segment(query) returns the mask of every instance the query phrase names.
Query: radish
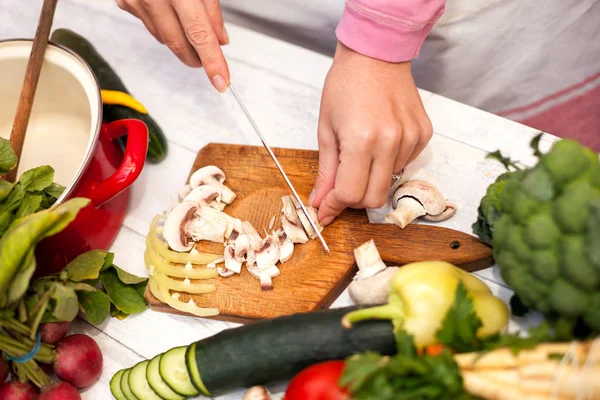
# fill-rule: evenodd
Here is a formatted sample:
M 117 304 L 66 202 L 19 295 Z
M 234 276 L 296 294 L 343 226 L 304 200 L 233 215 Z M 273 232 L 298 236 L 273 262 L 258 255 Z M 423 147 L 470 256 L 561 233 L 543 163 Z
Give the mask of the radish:
M 0 387 L 0 399 L 5 400 L 38 400 L 38 392 L 35 386 L 28 382 L 13 381 L 9 381 Z
M 8 364 L 4 359 L 0 358 L 0 386 L 5 381 L 9 374 L 10 370 L 10 368 Z
M 64 322 L 52 322 L 40 324 L 41 337 L 41 341 L 44 343 L 53 345 L 65 337 L 70 327 L 70 322 L 66 321 Z
M 40 395 L 37 400 L 80 400 L 82 399 L 79 393 L 76 388 L 72 385 L 66 382 L 56 382 L 51 385 L 43 387 Z
M 56 344 L 56 359 L 53 365 L 54 372 L 59 379 L 70 383 L 78 389 L 88 387 L 97 381 L 101 375 L 103 364 L 103 357 L 100 349 L 96 342 L 89 336 L 84 334 L 74 334 L 68 336 Z

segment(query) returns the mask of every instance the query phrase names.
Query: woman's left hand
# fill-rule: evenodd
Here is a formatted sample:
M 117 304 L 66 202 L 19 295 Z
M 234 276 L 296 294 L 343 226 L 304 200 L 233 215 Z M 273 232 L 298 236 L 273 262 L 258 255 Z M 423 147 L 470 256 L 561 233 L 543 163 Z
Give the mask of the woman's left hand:
M 319 209 L 318 220 L 326 226 L 346 208 L 379 208 L 385 204 L 391 184 L 393 174 L 399 174 L 405 166 L 420 154 L 432 137 L 433 129 L 422 103 L 411 73 L 410 62 L 390 63 L 363 56 L 339 43 L 332 66 L 327 76 L 322 95 L 318 131 L 319 153 L 319 167 L 315 188 L 308 202 Z

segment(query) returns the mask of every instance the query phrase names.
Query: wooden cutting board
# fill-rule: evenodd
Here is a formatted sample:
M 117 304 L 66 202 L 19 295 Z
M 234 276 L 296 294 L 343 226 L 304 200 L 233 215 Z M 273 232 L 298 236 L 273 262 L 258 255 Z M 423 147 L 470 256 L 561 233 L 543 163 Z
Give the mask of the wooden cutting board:
M 411 224 L 403 230 L 392 224 L 370 224 L 366 211 L 348 209 L 323 230 L 322 234 L 332 253 L 326 254 L 317 238 L 303 244 L 296 244 L 291 259 L 283 264 L 277 264 L 282 273 L 273 279 L 273 291 L 262 291 L 258 280 L 249 275 L 244 265 L 242 273 L 226 278 L 219 277 L 206 281 L 218 284 L 216 292 L 191 296 L 200 307 L 217 307 L 221 314 L 212 318 L 240 323 L 327 308 L 345 289 L 356 272 L 353 249 L 372 238 L 386 264 L 398 265 L 427 260 L 444 260 L 471 272 L 493 265 L 491 248 L 472 236 L 455 230 L 429 225 Z M 279 218 L 282 206 L 281 197 L 291 193 L 270 157 L 263 147 L 211 143 L 200 150 L 188 178 L 196 169 L 209 165 L 217 165 L 227 174 L 225 184 L 238 195 L 233 203 L 225 208 L 226 213 L 242 220 L 250 221 L 263 236 L 273 215 L 277 215 L 275 229 L 280 227 Z M 318 151 L 273 148 L 273 150 L 304 203 L 314 185 L 318 164 Z M 158 311 L 187 315 L 159 301 L 147 289 L 146 298 L 151 308 Z M 202 242 L 197 250 L 222 253 L 222 244 Z M 188 301 L 190 295 L 182 294 L 180 300 Z

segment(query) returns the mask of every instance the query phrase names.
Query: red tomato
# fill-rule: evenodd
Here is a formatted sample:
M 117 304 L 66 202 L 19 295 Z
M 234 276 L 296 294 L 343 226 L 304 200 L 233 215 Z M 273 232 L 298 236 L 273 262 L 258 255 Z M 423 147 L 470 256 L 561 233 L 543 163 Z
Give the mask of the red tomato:
M 345 362 L 338 360 L 334 360 L 316 364 L 306 368 L 299 373 L 293 378 L 288 387 L 284 396 L 284 400 L 346 400 L 350 399 L 350 394 L 338 386 L 338 382 L 342 374 Z

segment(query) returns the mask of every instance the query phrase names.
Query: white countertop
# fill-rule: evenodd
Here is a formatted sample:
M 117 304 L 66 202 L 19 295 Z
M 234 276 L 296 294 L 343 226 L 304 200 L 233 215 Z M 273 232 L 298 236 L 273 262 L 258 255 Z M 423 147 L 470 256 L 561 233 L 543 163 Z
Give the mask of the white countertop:
M 115 264 L 133 273 L 147 276 L 143 258 L 145 239 L 152 217 L 166 209 L 184 183 L 199 149 L 210 142 L 261 145 L 231 94 L 220 95 L 210 85 L 203 71 L 187 68 L 165 47 L 156 42 L 139 21 L 118 8 L 112 0 L 60 0 L 52 27 L 70 28 L 90 40 L 118 73 L 132 94 L 144 104 L 169 137 L 169 156 L 160 164 L 146 166 L 142 174 L 133 186 L 130 207 L 122 229 L 110 251 L 115 252 Z M 227 25 L 232 44 L 223 48 L 230 65 L 232 79 L 270 144 L 274 147 L 317 149 L 316 131 L 322 84 L 331 62 L 330 58 L 233 25 Z M 538 131 L 425 91 L 420 92 L 436 133 L 427 149 L 407 170 L 407 175 L 424 177 L 435 182 L 449 199 L 458 205 L 457 215 L 439 225 L 471 233 L 471 224 L 476 220 L 477 206 L 487 187 L 504 169 L 498 163 L 484 159 L 486 153 L 498 150 L 527 166 L 536 162 L 528 144 Z M 122 321 L 112 318 L 97 328 L 80 319 L 74 325 L 74 330 L 92 335 L 98 342 L 104 354 L 104 368 L 101 380 L 83 393 L 84 399 L 110 399 L 109 381 L 115 372 L 176 346 L 189 344 L 237 324 L 166 314 L 149 310 Z M 41 1 L 19 0 L 3 0 L 0 4 L 0 39 L 34 37 Z M 508 302 L 512 292 L 501 280 L 496 267 L 475 273 L 486 282 L 496 295 Z M 544 135 L 541 148 L 544 152 L 557 137 Z M 335 303 L 334 307 L 351 304 L 345 291 Z M 513 319 L 510 328 L 514 330 L 531 322 Z M 244 391 L 240 390 L 219 399 L 240 399 Z M 372 212 L 372 220 L 382 213 Z

